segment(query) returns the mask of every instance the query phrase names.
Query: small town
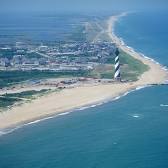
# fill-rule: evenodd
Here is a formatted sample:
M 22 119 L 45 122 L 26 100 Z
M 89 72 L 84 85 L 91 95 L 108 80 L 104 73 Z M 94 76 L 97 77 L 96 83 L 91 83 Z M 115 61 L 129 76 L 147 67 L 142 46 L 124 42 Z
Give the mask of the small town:
M 93 69 L 95 65 L 101 64 L 105 64 L 105 63 L 113 58 L 116 47 L 115 47 L 114 43 L 110 42 L 104 42 L 100 41 L 95 43 L 87 42 L 80 42 L 82 43 L 71 42 L 65 43 L 65 42 L 48 45 L 41 44 L 39 45 L 28 44 L 21 42 L 16 42 L 16 44 L 12 46 L 0 46 L 0 70 L 28 70 L 26 71 L 33 70 L 39 70 L 43 71 L 47 70 L 54 71 L 72 71 L 85 70 L 89 70 Z

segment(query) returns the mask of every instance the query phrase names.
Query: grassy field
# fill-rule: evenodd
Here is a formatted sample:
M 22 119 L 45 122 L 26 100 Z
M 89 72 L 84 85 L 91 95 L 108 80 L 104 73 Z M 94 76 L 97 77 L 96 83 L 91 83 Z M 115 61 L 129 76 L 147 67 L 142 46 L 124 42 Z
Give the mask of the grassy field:
M 134 58 L 126 53 L 123 52 L 123 50 L 120 54 L 120 63 L 122 64 L 121 69 L 121 75 L 123 78 L 124 79 L 134 81 L 136 81 L 140 75 L 144 73 L 144 72 L 149 70 L 149 66 Z
M 120 51 L 120 55 L 119 55 L 121 67 L 121 76 L 123 80 L 136 81 L 140 75 L 149 69 L 149 67 L 148 66 L 144 64 L 140 61 L 134 58 L 126 53 L 122 51 Z M 92 72 L 91 70 L 88 76 L 93 77 L 99 78 L 103 78 L 112 79 L 114 75 L 114 57 L 111 57 L 111 59 L 107 60 L 106 64 L 98 65 Z
M 33 71 L 0 71 L 0 88 L 6 87 L 17 84 L 21 82 L 23 82 L 29 80 L 35 80 L 49 78 L 67 77 L 79 76 L 84 76 L 88 73 L 84 71 L 77 71 L 71 72 L 73 71 L 61 72 L 43 71 L 39 71 L 35 70 Z
M 6 98 L 15 97 L 26 99 L 32 99 L 33 97 L 33 96 L 37 95 L 41 95 L 47 92 L 48 91 L 50 90 L 47 89 L 43 89 L 39 91 L 34 90 L 21 92 L 19 93 L 6 94 L 4 95 Z
M 17 102 L 20 102 L 21 100 L 16 98 L 4 97 L 0 97 L 0 111 L 4 110 L 3 109 L 8 107 L 11 106 Z
M 0 97 L 0 111 L 2 111 L 2 110 L 15 104 L 16 103 L 20 103 L 24 101 L 30 101 L 40 96 L 44 96 L 43 95 L 48 93 L 51 91 L 47 89 L 42 89 L 44 90 L 36 91 L 34 90 L 21 92 L 19 93 L 5 94 L 1 96 Z

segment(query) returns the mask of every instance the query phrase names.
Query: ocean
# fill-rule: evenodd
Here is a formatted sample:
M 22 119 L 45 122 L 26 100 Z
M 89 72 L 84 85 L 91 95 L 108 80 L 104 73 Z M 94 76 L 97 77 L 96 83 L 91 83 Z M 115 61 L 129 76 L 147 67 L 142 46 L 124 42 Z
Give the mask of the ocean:
M 122 38 L 127 45 L 132 47 L 133 48 L 137 51 L 142 53 L 154 59 L 163 65 L 168 66 L 168 52 L 167 48 L 168 40 L 168 11 L 158 11 L 156 12 L 140 12 L 129 14 L 125 17 L 120 18 L 116 26 L 115 32 L 117 36 Z
M 41 122 L 36 122 L 22 127 L 0 137 L 0 168 L 80 168 L 155 168 L 168 168 L 168 134 L 167 130 L 168 126 L 168 87 L 166 86 L 153 86 L 134 91 L 119 99 L 89 108 L 78 109 L 64 115 L 60 115 Z M 127 45 L 133 47 L 135 50 L 153 58 L 165 66 L 168 66 L 168 53 L 167 49 L 168 35 L 168 13 L 158 12 L 156 13 L 134 13 L 120 19 L 116 26 L 115 33 L 122 38 Z
M 2 13 L 2 15 L 0 12 L 0 44 L 8 44 L 14 43 L 18 41 L 29 42 L 48 42 L 63 41 L 68 40 L 71 35 L 80 27 L 83 22 L 89 19 L 88 17 L 84 17 L 80 15 L 76 15 L 72 14 L 70 15 L 64 14 L 54 14 L 38 13 L 26 14 L 22 15 L 15 13 L 11 18 L 11 14 Z

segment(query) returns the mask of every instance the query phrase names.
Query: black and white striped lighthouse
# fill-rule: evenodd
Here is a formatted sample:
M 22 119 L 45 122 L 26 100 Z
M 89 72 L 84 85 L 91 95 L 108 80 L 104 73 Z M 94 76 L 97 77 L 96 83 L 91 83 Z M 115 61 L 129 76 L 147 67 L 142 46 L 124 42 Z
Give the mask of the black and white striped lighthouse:
M 114 79 L 118 81 L 121 81 L 121 77 L 120 68 L 119 56 L 119 52 L 118 47 L 115 52 L 115 70 Z

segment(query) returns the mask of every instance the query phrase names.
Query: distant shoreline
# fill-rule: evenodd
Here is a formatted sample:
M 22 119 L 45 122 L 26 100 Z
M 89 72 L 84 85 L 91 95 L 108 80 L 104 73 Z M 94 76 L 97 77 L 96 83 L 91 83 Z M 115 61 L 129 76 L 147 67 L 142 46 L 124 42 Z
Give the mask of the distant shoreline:
M 160 64 L 151 58 L 148 57 L 140 53 L 134 51 L 134 49 L 128 46 L 118 37 L 114 34 L 114 29 L 115 25 L 119 18 L 123 17 L 127 15 L 127 13 L 122 13 L 122 14 L 115 16 L 111 16 L 107 22 L 108 22 L 108 28 L 107 32 L 111 38 L 114 43 L 122 50 L 130 55 L 136 59 L 140 60 L 142 62 L 150 67 L 150 69 L 146 72 L 142 74 L 139 78 L 139 80 L 134 83 L 136 83 L 148 85 L 151 84 L 160 84 L 165 82 L 168 78 L 168 73 L 167 69 L 166 69 Z
M 117 20 L 121 17 L 125 16 L 127 14 L 123 12 L 123 14 L 115 16 L 111 16 L 107 22 L 108 26 L 107 32 L 112 41 L 121 49 L 125 52 L 129 54 L 133 57 L 139 60 L 148 65 L 150 69 L 139 77 L 138 81 L 134 82 L 123 83 L 103 84 L 95 85 L 97 86 L 91 84 L 78 87 L 74 88 L 66 89 L 58 93 L 52 93 L 48 95 L 44 96 L 32 101 L 33 102 L 22 104 L 24 105 L 17 106 L 4 112 L 0 116 L 0 130 L 17 126 L 17 125 L 35 121 L 35 120 L 42 119 L 59 114 L 63 114 L 67 111 L 70 111 L 74 109 L 105 101 L 106 100 L 112 100 L 116 97 L 135 89 L 153 84 L 161 84 L 165 82 L 167 78 L 167 71 L 158 63 L 149 58 L 142 55 L 136 52 L 132 49 L 124 44 L 114 33 L 114 27 Z

